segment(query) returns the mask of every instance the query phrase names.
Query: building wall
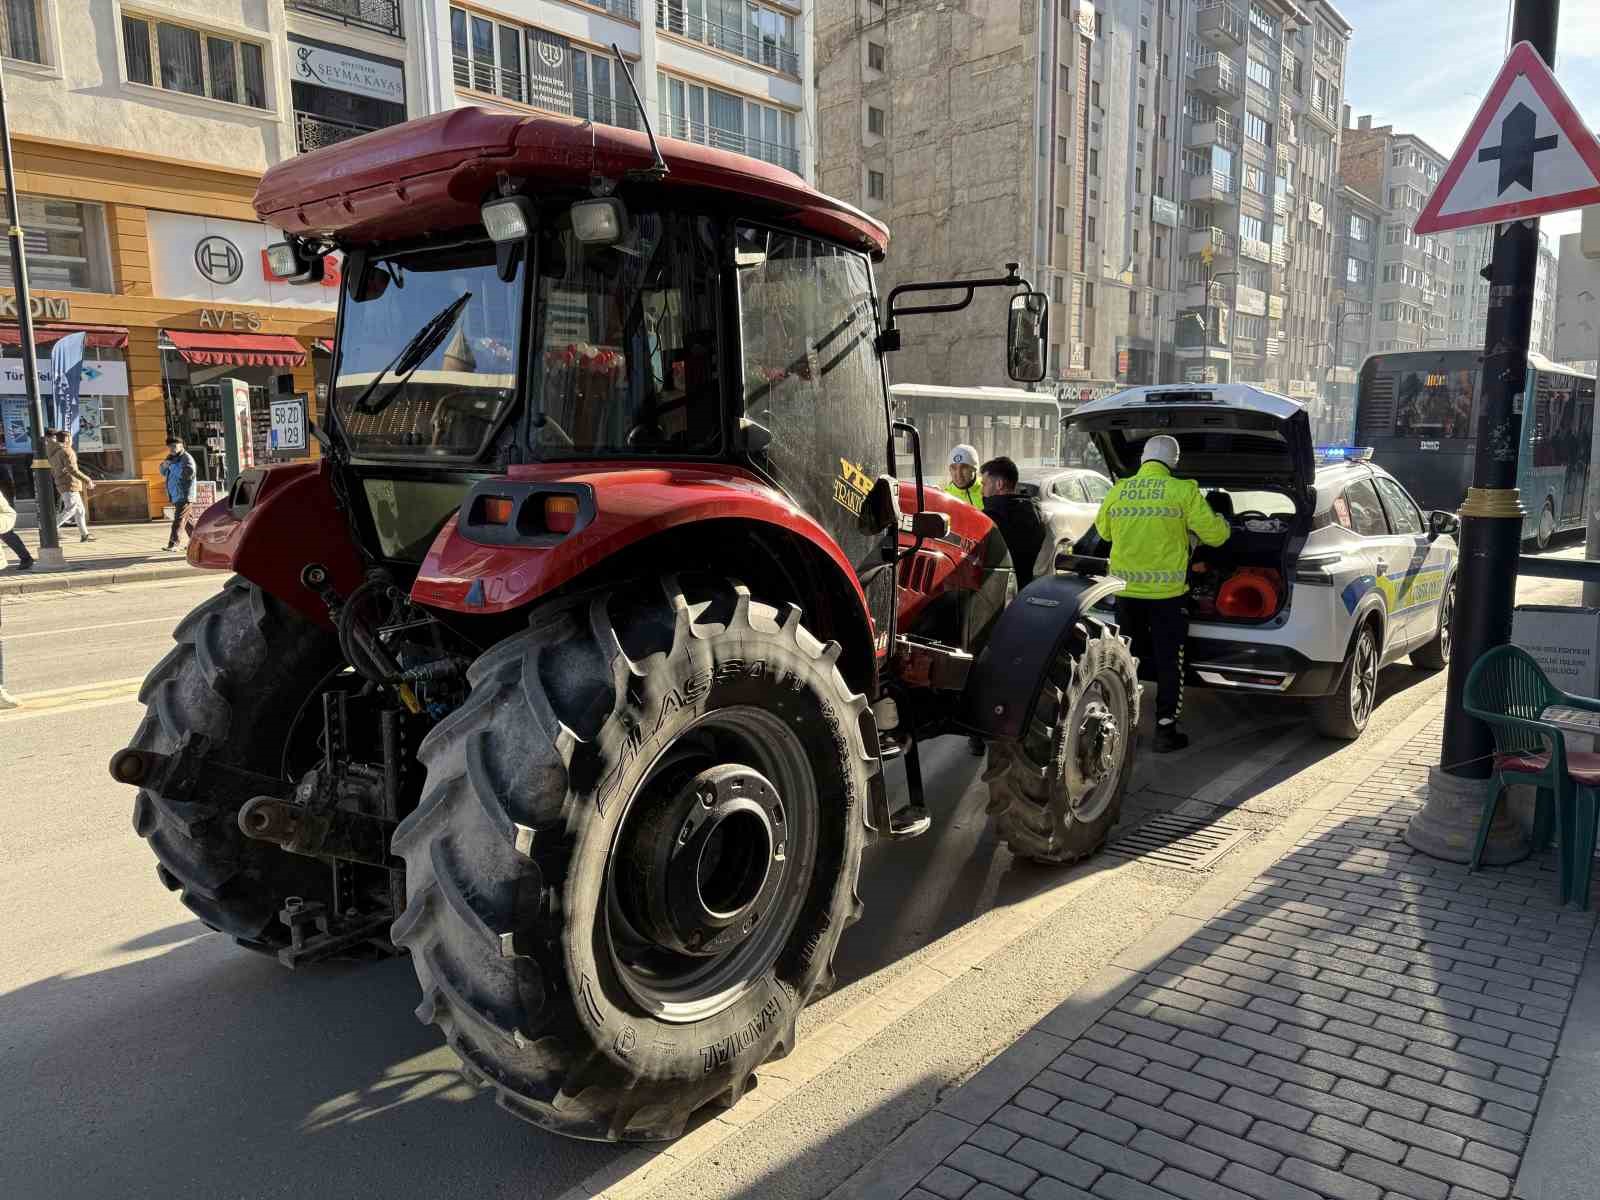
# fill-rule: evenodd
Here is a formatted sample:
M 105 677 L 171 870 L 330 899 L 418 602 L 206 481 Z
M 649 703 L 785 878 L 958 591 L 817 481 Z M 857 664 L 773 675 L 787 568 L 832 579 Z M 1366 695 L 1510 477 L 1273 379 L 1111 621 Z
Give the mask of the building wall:
M 877 7 L 866 0 L 820 0 L 817 30 L 817 91 L 820 98 L 818 183 L 821 189 L 856 204 L 890 226 L 890 251 L 877 272 L 880 294 L 906 281 L 998 275 L 1007 261 L 1017 261 L 1037 279 L 1033 251 L 1040 160 L 1035 112 L 1039 68 L 1037 7 L 996 0 L 974 0 L 963 6 L 900 2 Z M 960 385 L 995 384 L 1004 380 L 1004 302 L 993 291 L 980 293 L 968 311 L 943 316 L 908 318 L 903 327 L 904 349 L 889 362 L 895 380 Z M 878 139 L 867 134 L 867 107 L 885 112 L 888 135 Z M 884 47 L 885 69 L 876 72 L 867 65 L 871 45 Z M 884 196 L 869 196 L 869 172 L 882 173 Z

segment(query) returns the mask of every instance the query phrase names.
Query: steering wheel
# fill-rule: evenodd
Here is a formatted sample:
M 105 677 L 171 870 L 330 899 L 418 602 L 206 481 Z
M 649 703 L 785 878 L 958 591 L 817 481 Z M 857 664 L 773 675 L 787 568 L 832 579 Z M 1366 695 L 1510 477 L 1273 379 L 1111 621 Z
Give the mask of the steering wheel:
M 448 432 L 449 420 L 442 420 L 450 410 L 451 401 L 461 397 L 475 398 L 478 394 L 463 388 L 442 394 L 437 400 L 429 418 L 429 423 L 432 433 L 430 445 L 438 446 L 442 437 Z M 450 415 L 473 415 L 464 408 L 456 411 Z
M 1267 514 L 1259 510 L 1243 510 L 1233 514 L 1235 520 L 1258 519 L 1264 520 L 1268 518 Z

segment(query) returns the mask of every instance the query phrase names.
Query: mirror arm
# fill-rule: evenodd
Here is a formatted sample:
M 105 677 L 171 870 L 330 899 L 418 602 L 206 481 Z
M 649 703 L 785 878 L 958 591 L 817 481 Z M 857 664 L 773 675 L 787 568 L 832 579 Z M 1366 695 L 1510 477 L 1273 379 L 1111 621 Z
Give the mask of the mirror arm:
M 1031 291 L 1031 285 L 1018 273 L 1019 263 L 1008 263 L 1006 276 L 964 280 L 945 280 L 902 284 L 891 290 L 887 299 L 884 327 L 877 339 L 876 348 L 880 354 L 900 349 L 899 331 L 896 326 L 896 318 L 901 316 L 937 314 L 962 311 L 971 305 L 977 289 L 996 287 L 1020 287 Z M 965 294 L 959 301 L 897 307 L 896 302 L 902 294 L 960 290 Z

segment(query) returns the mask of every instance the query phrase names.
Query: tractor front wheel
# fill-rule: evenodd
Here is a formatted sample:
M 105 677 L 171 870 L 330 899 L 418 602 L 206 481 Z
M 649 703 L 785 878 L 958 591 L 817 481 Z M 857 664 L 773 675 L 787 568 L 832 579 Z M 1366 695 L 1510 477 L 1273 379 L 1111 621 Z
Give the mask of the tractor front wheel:
M 1065 865 L 1092 855 L 1103 846 L 1118 818 L 1132 768 L 1139 715 L 1139 690 L 1133 656 L 1116 632 L 1097 623 L 1085 623 L 1075 629 L 1051 667 L 1028 732 L 1016 743 L 991 743 L 985 779 L 989 787 L 989 811 L 997 820 L 999 833 L 1015 855 L 1050 865 Z
M 831 960 L 841 933 L 861 913 L 857 893 L 869 775 L 877 767 L 863 737 L 864 697 L 852 693 L 835 666 L 838 644 L 824 645 L 804 629 L 798 608 L 772 609 L 730 582 L 667 579 L 546 606 L 528 630 L 493 647 L 472 666 L 468 701 L 432 731 L 419 750 L 428 772 L 423 800 L 397 831 L 393 849 L 406 859 L 408 903 L 393 938 L 409 949 L 423 992 L 418 1018 L 438 1024 L 472 1080 L 494 1087 L 501 1105 L 544 1129 L 593 1140 L 675 1138 L 702 1104 L 737 1101 L 761 1063 L 793 1049 L 800 1008 L 832 984 Z

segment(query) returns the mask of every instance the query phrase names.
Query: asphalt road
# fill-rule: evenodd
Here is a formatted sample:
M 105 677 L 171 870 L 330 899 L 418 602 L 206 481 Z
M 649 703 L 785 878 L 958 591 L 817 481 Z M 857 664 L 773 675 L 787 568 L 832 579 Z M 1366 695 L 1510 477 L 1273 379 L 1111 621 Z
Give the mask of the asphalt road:
M 40 1198 L 370 1195 L 556 1197 L 630 1164 L 638 1152 L 555 1139 L 513 1120 L 458 1080 L 452 1055 L 411 1015 L 418 995 L 408 962 L 308 968 L 292 974 L 204 929 L 155 878 L 152 856 L 130 828 L 132 792 L 111 782 L 104 765 L 140 720 L 136 680 L 166 652 L 175 620 L 220 585 L 212 578 L 7 601 L 0 613 L 7 686 L 31 703 L 0 718 L 0 828 L 0 1108 L 9 1153 L 0 1157 L 0 1197 Z M 665 1185 L 662 1195 L 820 1196 L 931 1102 L 931 1097 L 1027 1028 L 1051 1004 L 1170 910 L 1194 884 L 1172 872 L 1104 888 L 1086 909 L 1063 910 L 993 961 L 851 1055 L 766 1118 L 779 1132 L 707 1161 L 703 1173 Z M 924 754 L 937 828 L 923 840 L 871 850 L 861 883 L 868 916 L 845 937 L 837 962 L 841 988 L 807 1015 L 809 1026 L 892 989 L 911 963 L 966 932 L 977 938 L 1086 873 L 1045 871 L 1013 860 L 988 831 L 976 761 L 960 739 L 942 739 Z M 1334 745 L 1311 737 L 1294 710 L 1235 697 L 1191 693 L 1186 717 L 1198 743 L 1180 762 L 1144 757 L 1135 778 L 1132 810 L 1297 785 L 1337 766 Z M 1400 666 L 1386 673 L 1378 725 L 1439 686 L 1440 679 Z M 1527 580 L 1520 600 L 1573 603 L 1577 585 Z

